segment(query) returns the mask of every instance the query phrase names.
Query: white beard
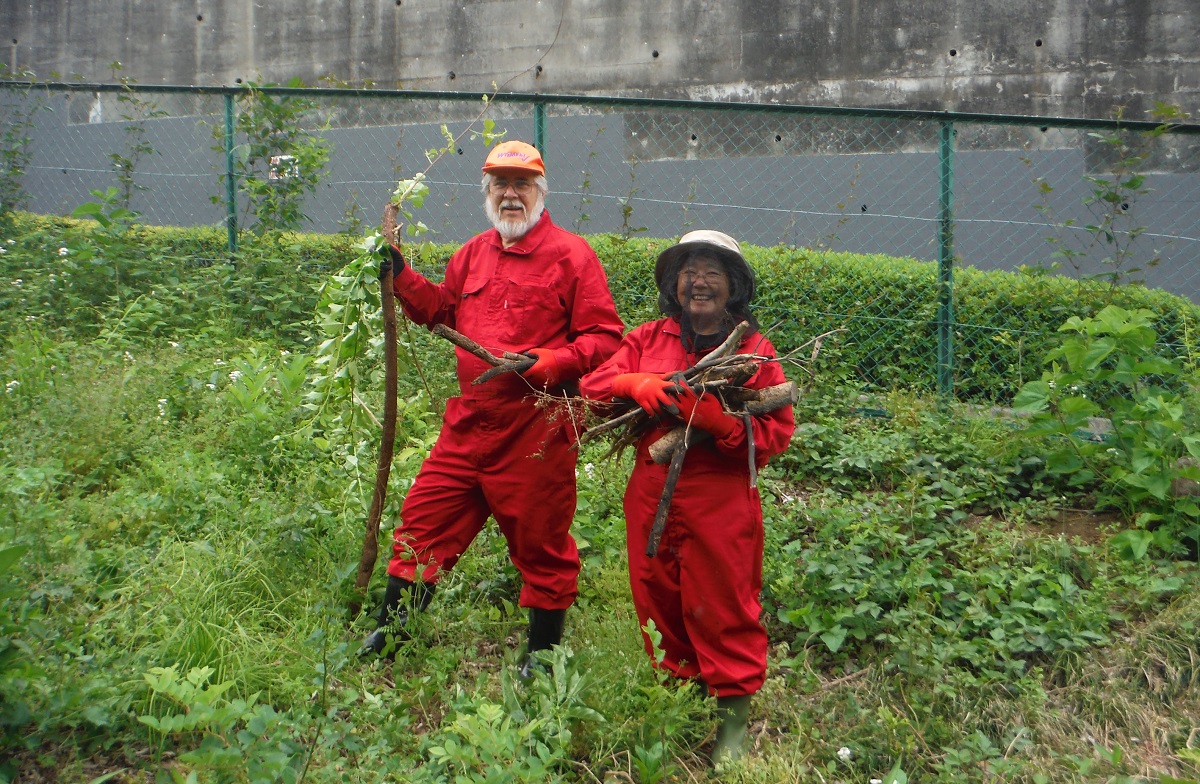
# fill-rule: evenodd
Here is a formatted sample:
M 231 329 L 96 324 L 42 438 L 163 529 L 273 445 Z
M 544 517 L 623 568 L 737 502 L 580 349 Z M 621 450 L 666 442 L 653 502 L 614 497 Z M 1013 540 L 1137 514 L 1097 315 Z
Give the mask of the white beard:
M 495 205 L 491 199 L 485 199 L 485 212 L 488 218 L 504 240 L 511 242 L 519 239 L 527 234 L 539 221 L 544 210 L 544 198 L 540 194 L 531 213 L 523 219 L 504 219 L 500 211 L 505 205 L 512 206 L 524 206 L 518 201 L 502 201 Z

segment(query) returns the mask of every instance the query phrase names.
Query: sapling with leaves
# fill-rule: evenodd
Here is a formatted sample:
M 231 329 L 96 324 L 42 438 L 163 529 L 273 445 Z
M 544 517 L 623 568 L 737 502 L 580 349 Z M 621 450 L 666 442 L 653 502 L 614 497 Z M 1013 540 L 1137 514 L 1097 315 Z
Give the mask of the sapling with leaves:
M 133 88 L 137 80 L 118 74 L 124 67 L 122 63 L 115 61 L 110 64 L 114 79 L 118 78 L 123 89 L 117 95 L 117 100 L 123 108 L 119 116 L 124 122 L 123 130 L 126 140 L 125 151 L 108 153 L 120 189 L 121 207 L 130 208 L 135 191 L 147 190 L 145 186 L 136 183 L 135 174 L 142 159 L 158 152 L 147 138 L 147 121 L 167 116 L 168 112 L 160 108 L 155 100 L 142 98 Z
M 1152 192 L 1145 173 L 1156 145 L 1181 121 L 1191 117 L 1174 105 L 1157 102 L 1150 115 L 1161 124 L 1148 131 L 1132 132 L 1116 129 L 1088 132 L 1089 157 L 1098 161 L 1092 173 L 1084 174 L 1082 178 L 1090 192 L 1081 200 L 1089 216 L 1080 227 L 1074 217 L 1052 223 L 1059 230 L 1081 228 L 1088 240 L 1085 246 L 1077 248 L 1075 239 L 1062 233 L 1046 240 L 1056 248 L 1050 256 L 1053 269 L 1063 262 L 1069 264 L 1075 274 L 1108 282 L 1114 287 L 1123 284 L 1142 282 L 1146 270 L 1157 266 L 1162 261 L 1157 245 L 1151 247 L 1149 255 L 1139 255 L 1139 237 L 1149 229 L 1136 218 L 1138 203 Z M 1055 221 L 1050 198 L 1055 189 L 1047 179 L 1038 177 L 1034 181 L 1038 190 L 1038 201 L 1033 208 Z M 1125 107 L 1118 107 L 1114 118 L 1119 122 L 1125 119 Z M 1028 165 L 1033 162 L 1027 158 L 1023 161 Z M 1088 263 L 1095 256 L 1095 264 Z
M 411 178 L 399 181 L 384 211 L 381 227 L 361 242 L 357 258 L 321 285 L 317 322 L 326 338 L 318 347 L 314 364 L 321 372 L 315 377 L 308 403 L 326 435 L 319 440 L 328 448 L 335 441 L 353 478 L 347 492 L 358 498 L 367 478 L 362 474 L 359 454 L 371 440 L 363 430 L 380 429 L 380 438 L 370 505 L 366 512 L 364 541 L 349 611 L 355 616 L 359 613 L 377 557 L 377 535 L 385 505 L 397 432 L 399 359 L 397 319 L 392 285 L 382 285 L 376 292 L 373 279 L 390 284 L 394 267 L 404 264 L 397 216 L 405 216 L 408 236 L 419 239 L 430 230 L 414 216 L 429 192 L 425 175 L 442 157 L 455 148 L 462 135 L 454 137 L 443 127 L 447 143 L 442 149 L 426 151 L 428 167 Z M 367 351 L 372 345 L 382 349 L 384 369 L 384 399 L 382 417 L 375 417 L 363 400 L 360 389 L 369 360 Z M 487 140 L 495 139 L 494 124 L 488 119 L 480 136 Z M 422 241 L 420 252 L 427 252 L 432 243 Z M 414 353 L 410 365 L 421 372 Z

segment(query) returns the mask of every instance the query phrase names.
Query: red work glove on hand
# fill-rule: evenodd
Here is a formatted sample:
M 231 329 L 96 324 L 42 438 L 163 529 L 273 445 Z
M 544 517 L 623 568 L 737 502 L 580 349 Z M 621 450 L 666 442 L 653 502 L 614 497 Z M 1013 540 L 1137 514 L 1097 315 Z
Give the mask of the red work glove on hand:
M 673 382 L 667 380 L 656 374 L 638 372 L 617 375 L 613 380 L 611 389 L 613 396 L 632 400 L 648 413 L 657 416 L 666 411 L 675 412 L 675 401 L 673 394 L 680 388 Z
M 686 425 L 706 431 L 718 438 L 728 437 L 734 429 L 736 421 L 732 416 L 726 413 L 718 397 L 714 394 L 698 395 L 688 387 L 678 397 L 679 417 Z
M 548 387 L 557 384 L 559 380 L 559 368 L 557 360 L 552 349 L 534 348 L 524 353 L 536 357 L 537 361 L 527 370 L 522 373 L 523 377 L 536 387 Z

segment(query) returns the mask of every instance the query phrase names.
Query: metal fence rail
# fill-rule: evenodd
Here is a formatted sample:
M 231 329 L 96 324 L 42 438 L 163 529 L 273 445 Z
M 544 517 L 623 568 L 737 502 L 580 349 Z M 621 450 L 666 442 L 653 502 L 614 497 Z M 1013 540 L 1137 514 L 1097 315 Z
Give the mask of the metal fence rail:
M 263 87 L 144 87 L 130 84 L 0 83 L 1 155 L 0 206 L 67 214 L 94 190 L 118 186 L 146 224 L 225 226 L 232 244 L 264 221 L 248 183 L 284 188 L 310 176 L 314 189 L 298 193 L 305 230 L 329 233 L 372 225 L 397 181 L 427 170 L 432 193 L 419 215 L 442 242 L 462 242 L 484 226 L 478 177 L 485 145 L 476 135 L 490 119 L 500 132 L 536 143 L 547 161 L 551 212 L 558 223 L 581 233 L 671 238 L 696 227 L 720 228 L 747 244 L 907 257 L 937 263 L 937 275 L 906 312 L 874 312 L 855 305 L 862 296 L 823 305 L 848 320 L 935 319 L 937 387 L 947 393 L 965 369 L 956 366 L 957 340 L 990 340 L 988 323 L 963 324 L 954 317 L 954 268 L 965 265 L 982 270 L 1038 269 L 1073 278 L 1102 277 L 1118 284 L 1143 283 L 1200 302 L 1200 125 L 1184 123 L 1167 128 L 1154 123 L 540 95 L 471 95 L 433 92 Z M 262 103 L 293 112 L 289 133 L 271 127 Z M 297 145 L 307 142 L 325 150 L 318 166 L 305 170 Z M 430 168 L 427 151 L 448 146 L 451 151 Z

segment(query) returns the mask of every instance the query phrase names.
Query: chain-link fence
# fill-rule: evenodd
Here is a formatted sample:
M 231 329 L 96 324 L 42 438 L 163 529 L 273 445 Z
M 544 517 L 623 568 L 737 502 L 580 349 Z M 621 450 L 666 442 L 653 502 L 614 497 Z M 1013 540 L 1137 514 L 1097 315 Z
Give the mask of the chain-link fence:
M 337 89 L 211 88 L 10 83 L 0 90 L 0 115 L 4 123 L 0 200 L 39 213 L 68 213 L 95 191 L 113 187 L 146 224 L 225 226 L 231 240 L 268 222 L 319 232 L 358 231 L 373 224 L 398 180 L 426 171 L 431 192 L 419 215 L 441 242 L 461 242 L 485 226 L 479 184 L 487 120 L 508 137 L 537 143 L 546 159 L 551 192 L 547 207 L 559 224 L 581 233 L 672 238 L 694 228 L 718 228 L 751 245 L 907 257 L 931 263 L 930 274 L 905 303 L 888 297 L 886 311 L 874 308 L 864 291 L 846 290 L 845 301 L 822 302 L 822 315 L 857 332 L 857 341 L 884 340 L 891 322 L 917 321 L 933 325 L 938 387 L 947 392 L 969 371 L 970 354 L 984 344 L 1026 339 L 999 297 L 990 311 L 955 314 L 955 269 L 1043 271 L 1070 279 L 1100 278 L 1116 284 L 1145 283 L 1200 303 L 1200 125 L 1080 120 L 561 96 L 460 94 Z M 300 206 L 291 224 L 280 204 L 290 199 Z M 449 149 L 432 167 L 427 153 Z M 786 306 L 770 316 L 788 318 Z

